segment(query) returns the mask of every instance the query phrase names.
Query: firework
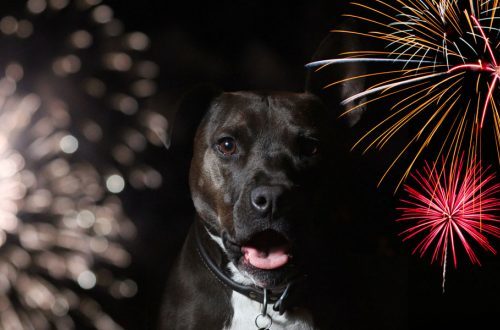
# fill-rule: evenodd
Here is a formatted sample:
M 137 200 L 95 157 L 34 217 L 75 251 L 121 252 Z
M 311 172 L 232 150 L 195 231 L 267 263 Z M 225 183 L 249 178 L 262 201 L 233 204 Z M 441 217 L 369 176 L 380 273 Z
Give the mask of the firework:
M 469 159 L 481 157 L 482 140 L 488 122 L 493 124 L 487 127 L 493 131 L 498 153 L 500 157 L 500 116 L 498 110 L 497 95 L 500 70 L 497 59 L 500 42 L 500 12 L 499 1 L 418 0 L 403 0 L 385 1 L 373 0 L 369 2 L 353 2 L 357 15 L 345 15 L 369 25 L 369 32 L 344 30 L 335 32 L 368 40 L 364 44 L 375 44 L 375 49 L 356 49 L 340 54 L 338 58 L 311 63 L 307 66 L 315 67 L 348 62 L 363 63 L 374 70 L 366 74 L 346 79 L 376 79 L 367 89 L 344 100 L 342 105 L 347 105 L 353 101 L 368 97 L 367 101 L 351 107 L 347 112 L 383 100 L 383 105 L 391 109 L 383 115 L 379 123 L 360 138 L 355 147 L 364 145 L 365 151 L 372 148 L 383 148 L 404 126 L 416 125 L 416 133 L 409 140 L 388 168 L 381 181 L 398 162 L 404 161 L 409 151 L 415 149 L 414 156 L 409 159 L 406 170 L 398 185 L 406 179 L 417 160 L 432 142 L 439 141 L 436 160 L 443 156 L 448 161 L 455 160 L 462 149 L 470 150 Z M 342 83 L 347 80 L 334 82 L 326 87 Z
M 125 276 L 123 271 L 132 261 L 124 243 L 135 237 L 135 227 L 124 211 L 119 193 L 128 186 L 139 189 L 155 189 L 161 186 L 162 178 L 158 171 L 141 162 L 140 154 L 151 144 L 162 146 L 167 123 L 163 116 L 149 109 L 151 97 L 155 95 L 158 66 L 153 62 L 143 59 L 150 39 L 141 32 L 125 33 L 122 22 L 114 18 L 112 9 L 97 0 L 29 0 L 13 3 L 0 19 L 0 69 L 3 73 L 0 80 L 0 329 L 63 329 L 80 328 L 121 329 L 98 301 L 97 296 L 117 300 L 134 296 L 138 288 L 133 280 Z
M 500 208 L 500 201 L 497 197 L 500 192 L 500 184 L 495 183 L 495 175 L 487 169 L 483 169 L 480 162 L 473 161 L 465 167 L 463 160 L 464 156 L 453 162 L 449 168 L 445 168 L 445 161 L 442 162 L 442 169 L 435 165 L 427 163 L 422 171 L 417 171 L 411 175 L 414 185 L 404 184 L 404 190 L 409 196 L 401 200 L 404 206 L 398 209 L 403 212 L 398 221 L 406 223 L 411 226 L 400 234 L 404 240 L 420 239 L 412 254 L 418 253 L 421 257 L 428 253 L 432 254 L 431 262 L 439 261 L 445 271 L 447 255 L 451 254 L 454 266 L 457 267 L 457 254 L 458 246 L 462 247 L 468 257 L 473 264 L 481 264 L 474 250 L 475 245 L 493 253 L 497 253 L 485 235 L 500 237 L 500 220 L 497 215 Z

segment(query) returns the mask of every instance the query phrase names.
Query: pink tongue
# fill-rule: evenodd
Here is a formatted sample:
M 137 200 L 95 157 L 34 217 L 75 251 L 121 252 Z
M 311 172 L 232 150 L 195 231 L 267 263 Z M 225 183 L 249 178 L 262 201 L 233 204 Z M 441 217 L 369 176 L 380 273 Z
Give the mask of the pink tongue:
M 289 258 L 287 251 L 287 246 L 282 246 L 274 247 L 267 251 L 263 251 L 256 248 L 255 247 L 245 246 L 242 247 L 242 251 L 244 255 L 244 259 L 248 262 L 253 266 L 260 269 L 269 270 L 275 269 L 281 267 L 287 263 Z

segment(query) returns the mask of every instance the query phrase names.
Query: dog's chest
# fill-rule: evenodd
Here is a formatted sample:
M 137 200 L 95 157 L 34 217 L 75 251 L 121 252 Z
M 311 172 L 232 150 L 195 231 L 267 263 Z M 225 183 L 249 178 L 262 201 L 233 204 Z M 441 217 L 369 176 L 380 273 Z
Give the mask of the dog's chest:
M 237 292 L 232 292 L 231 303 L 233 310 L 233 317 L 229 325 L 225 330 L 256 330 L 257 328 L 255 322 L 256 318 L 261 312 L 262 305 Z M 271 304 L 268 308 L 268 313 L 272 320 L 271 330 L 312 330 L 314 329 L 311 315 L 306 310 L 300 310 L 287 312 L 281 315 L 273 310 Z

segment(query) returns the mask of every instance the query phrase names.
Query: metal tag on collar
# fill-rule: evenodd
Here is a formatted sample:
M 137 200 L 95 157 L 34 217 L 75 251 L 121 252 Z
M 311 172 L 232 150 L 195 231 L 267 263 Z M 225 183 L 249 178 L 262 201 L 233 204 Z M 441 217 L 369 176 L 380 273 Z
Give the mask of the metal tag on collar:
M 259 330 L 269 330 L 272 324 L 272 318 L 267 314 L 268 296 L 268 289 L 263 288 L 263 301 L 262 306 L 261 313 L 256 316 L 255 320 L 255 324 L 258 329 Z
M 267 316 L 267 312 L 268 298 L 268 289 L 264 288 L 263 291 L 263 300 L 261 313 L 263 316 Z
M 284 301 L 288 297 L 289 293 L 289 290 L 292 284 L 293 283 L 289 283 L 284 291 L 280 297 L 276 302 L 273 307 L 273 310 L 279 312 L 280 316 L 281 315 L 285 312 L 286 308 Z
M 272 323 L 272 318 L 268 315 L 258 314 L 255 320 L 255 324 L 258 330 L 270 330 L 271 327 L 273 322 Z

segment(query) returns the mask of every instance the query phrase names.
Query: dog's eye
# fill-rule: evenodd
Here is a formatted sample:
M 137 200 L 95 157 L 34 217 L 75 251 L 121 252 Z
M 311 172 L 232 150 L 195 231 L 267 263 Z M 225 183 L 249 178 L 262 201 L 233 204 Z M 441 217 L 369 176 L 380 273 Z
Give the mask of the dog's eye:
M 318 141 L 314 139 L 301 139 L 299 146 L 300 150 L 300 154 L 303 156 L 310 157 L 317 155 L 319 152 L 319 141 Z
M 237 151 L 237 147 L 236 143 L 234 139 L 230 137 L 226 137 L 219 139 L 217 142 L 217 150 L 225 156 L 227 156 L 234 155 Z

